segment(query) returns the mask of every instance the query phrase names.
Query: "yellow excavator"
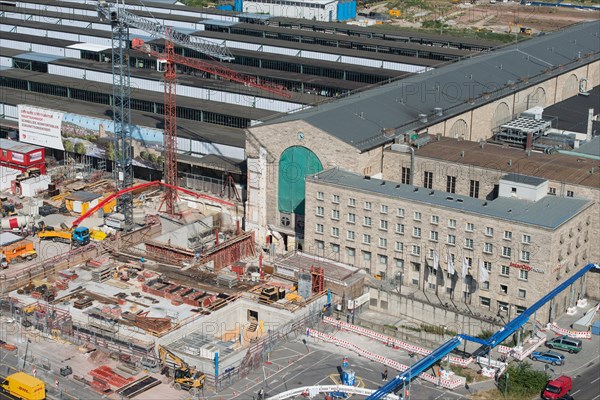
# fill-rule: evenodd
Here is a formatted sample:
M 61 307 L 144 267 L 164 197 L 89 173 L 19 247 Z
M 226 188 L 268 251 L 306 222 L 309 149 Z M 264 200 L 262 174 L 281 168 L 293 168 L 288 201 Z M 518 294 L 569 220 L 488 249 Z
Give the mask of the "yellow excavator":
M 169 364 L 174 364 L 173 369 L 173 387 L 177 390 L 185 390 L 189 391 L 192 397 L 199 392 L 199 391 L 204 385 L 206 378 L 205 374 L 191 367 L 183 360 L 162 346 L 158 344 L 158 350 L 162 368 L 161 373 L 169 377 L 170 368 Z M 167 363 L 169 359 L 172 363 Z

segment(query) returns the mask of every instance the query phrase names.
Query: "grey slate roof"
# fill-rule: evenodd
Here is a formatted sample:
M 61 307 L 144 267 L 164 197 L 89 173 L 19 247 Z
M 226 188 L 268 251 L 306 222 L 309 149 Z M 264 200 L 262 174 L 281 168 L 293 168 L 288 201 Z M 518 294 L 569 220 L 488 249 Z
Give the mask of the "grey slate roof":
M 529 201 L 512 198 L 499 197 L 494 200 L 490 201 L 412 186 L 373 178 L 368 179 L 352 172 L 337 168 L 333 168 L 306 178 L 307 181 L 321 182 L 332 185 L 348 188 L 354 191 L 359 191 L 395 199 L 401 199 L 414 203 L 427 204 L 436 207 L 441 207 L 453 209 L 457 212 L 479 214 L 485 216 L 539 227 L 553 230 L 577 215 L 593 203 L 584 199 L 566 198 L 554 196 L 547 196 L 536 202 Z
M 516 182 L 534 186 L 538 186 L 547 181 L 541 178 L 514 173 L 510 173 L 502 177 L 502 180 Z
M 395 128 L 398 134 L 425 127 L 490 102 L 524 88 L 600 58 L 600 41 L 598 37 L 598 22 L 594 21 L 573 26 L 560 31 L 530 39 L 526 42 L 508 46 L 493 52 L 479 55 L 411 77 L 293 114 L 275 118 L 267 123 L 274 124 L 297 120 L 302 120 L 363 151 L 392 140 L 382 134 L 385 128 Z M 419 122 L 419 114 L 428 114 L 428 123 Z M 435 107 L 443 108 L 443 116 L 434 116 Z
M 581 133 L 586 133 L 587 129 L 588 113 L 589 108 L 594 109 L 594 114 L 600 113 L 600 85 L 587 92 L 588 96 L 577 95 L 548 107 L 544 108 L 543 117 L 556 117 L 556 126 L 552 126 L 557 129 Z M 600 122 L 594 120 L 595 129 L 600 129 Z M 600 134 L 599 130 L 596 134 Z

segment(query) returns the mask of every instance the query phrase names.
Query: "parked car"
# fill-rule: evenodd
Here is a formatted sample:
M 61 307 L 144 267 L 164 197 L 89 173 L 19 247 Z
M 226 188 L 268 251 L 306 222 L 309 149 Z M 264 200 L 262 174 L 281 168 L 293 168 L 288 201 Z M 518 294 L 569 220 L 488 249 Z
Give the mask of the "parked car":
M 540 361 L 552 364 L 553 365 L 563 365 L 565 360 L 565 356 L 553 351 L 549 350 L 545 352 L 535 351 L 530 355 L 531 359 L 535 361 Z
M 570 353 L 579 353 L 582 349 L 582 342 L 580 339 L 572 338 L 565 336 L 554 338 L 546 342 L 546 346 L 551 349 L 555 349 L 567 351 Z

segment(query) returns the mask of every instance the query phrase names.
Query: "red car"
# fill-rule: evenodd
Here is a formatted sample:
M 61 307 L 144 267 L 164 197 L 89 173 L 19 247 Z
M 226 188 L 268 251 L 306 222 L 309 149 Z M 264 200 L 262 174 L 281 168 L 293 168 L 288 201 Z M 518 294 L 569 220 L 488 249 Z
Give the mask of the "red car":
M 541 397 L 546 400 L 554 400 L 563 398 L 567 396 L 569 391 L 572 389 L 572 378 L 564 375 L 548 382 L 543 392 Z

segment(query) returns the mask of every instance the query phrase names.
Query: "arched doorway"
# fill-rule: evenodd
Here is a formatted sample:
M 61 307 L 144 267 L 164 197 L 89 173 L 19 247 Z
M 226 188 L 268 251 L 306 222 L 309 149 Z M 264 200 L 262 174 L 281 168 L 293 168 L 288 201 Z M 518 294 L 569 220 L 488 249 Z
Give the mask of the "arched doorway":
M 575 74 L 571 74 L 566 80 L 563 86 L 562 91 L 562 96 L 561 100 L 564 100 L 576 95 L 578 93 L 579 89 L 578 79 L 576 75 Z
M 507 103 L 503 102 L 498 104 L 492 118 L 491 123 L 491 130 L 511 120 L 511 114 L 510 109 Z
M 285 213 L 305 214 L 304 206 L 305 204 L 305 176 L 317 173 L 323 170 L 322 164 L 314 152 L 303 146 L 293 146 L 288 148 L 282 153 L 279 161 L 278 178 L 278 208 L 280 212 Z
M 460 119 L 456 121 L 455 121 L 450 130 L 450 137 L 455 138 L 459 138 L 466 139 L 468 136 L 468 126 L 465 120 L 461 119 Z

